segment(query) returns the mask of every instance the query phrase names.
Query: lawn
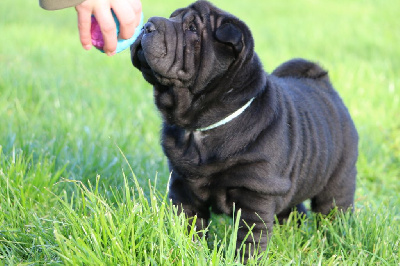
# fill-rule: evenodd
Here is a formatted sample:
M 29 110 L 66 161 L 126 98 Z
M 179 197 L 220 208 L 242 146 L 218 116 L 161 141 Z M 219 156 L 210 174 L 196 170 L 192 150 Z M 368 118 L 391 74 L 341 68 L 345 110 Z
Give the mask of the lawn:
M 63 264 L 110 265 L 240 265 L 240 259 L 235 254 L 236 217 L 213 217 L 209 230 L 209 239 L 201 238 L 193 232 L 186 232 L 187 221 L 175 211 L 166 197 L 166 186 L 169 176 L 166 160 L 159 145 L 160 117 L 153 103 L 152 88 L 131 65 L 129 50 L 110 58 L 93 49 L 88 52 L 81 48 L 78 38 L 75 9 L 50 12 L 39 9 L 37 1 L 3 0 L 0 5 L 0 265 Z M 257 51 L 268 73 L 289 58 L 301 57 L 316 61 L 328 69 L 332 82 L 341 95 L 355 121 L 360 137 L 355 214 L 322 218 L 319 228 L 313 215 L 298 228 L 292 218 L 286 224 L 276 227 L 267 251 L 260 254 L 259 259 L 250 259 L 249 264 L 298 264 L 315 265 L 360 264 L 400 265 L 400 19 L 400 2 L 396 0 L 313 0 L 261 1 L 217 0 L 216 4 L 244 20 L 253 31 Z M 142 1 L 145 18 L 152 16 L 167 16 L 177 8 L 189 5 L 189 1 Z

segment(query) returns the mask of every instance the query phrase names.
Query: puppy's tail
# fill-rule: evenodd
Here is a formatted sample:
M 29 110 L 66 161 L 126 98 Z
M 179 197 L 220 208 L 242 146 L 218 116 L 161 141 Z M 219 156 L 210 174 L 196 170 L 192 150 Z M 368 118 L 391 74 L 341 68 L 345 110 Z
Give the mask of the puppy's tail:
M 329 81 L 328 72 L 321 67 L 317 64 L 313 62 L 303 59 L 299 58 L 297 59 L 293 59 L 282 64 L 275 69 L 272 73 L 272 75 L 279 77 L 305 78 L 316 79 L 325 79 Z

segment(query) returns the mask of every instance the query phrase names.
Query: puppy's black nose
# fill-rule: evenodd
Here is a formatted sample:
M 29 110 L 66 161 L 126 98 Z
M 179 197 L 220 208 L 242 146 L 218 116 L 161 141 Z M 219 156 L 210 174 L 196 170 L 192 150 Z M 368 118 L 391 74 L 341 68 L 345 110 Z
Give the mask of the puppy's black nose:
M 149 33 L 150 33 L 156 30 L 156 29 L 155 25 L 151 22 L 148 22 L 144 25 L 144 29 L 146 34 Z

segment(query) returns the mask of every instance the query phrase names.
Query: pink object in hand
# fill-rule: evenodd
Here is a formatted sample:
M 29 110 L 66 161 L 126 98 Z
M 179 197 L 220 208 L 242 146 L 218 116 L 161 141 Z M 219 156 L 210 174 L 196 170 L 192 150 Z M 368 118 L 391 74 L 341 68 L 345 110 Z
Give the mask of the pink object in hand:
M 92 15 L 91 22 L 91 38 L 93 46 L 94 46 L 99 50 L 104 53 L 103 49 L 104 45 L 104 40 L 101 31 L 100 26 L 94 15 Z M 141 17 L 140 24 L 135 28 L 135 32 L 131 38 L 127 39 L 120 39 L 118 38 L 118 41 L 116 49 L 116 53 L 118 53 L 130 47 L 131 44 L 135 41 L 142 31 L 143 25 L 143 14 L 142 12 Z M 119 22 L 114 12 L 111 9 L 116 26 L 116 30 L 117 38 L 119 34 Z
M 102 50 L 104 45 L 104 40 L 101 32 L 100 27 L 95 17 L 93 15 L 91 18 L 91 37 L 93 46 L 94 46 L 98 49 Z

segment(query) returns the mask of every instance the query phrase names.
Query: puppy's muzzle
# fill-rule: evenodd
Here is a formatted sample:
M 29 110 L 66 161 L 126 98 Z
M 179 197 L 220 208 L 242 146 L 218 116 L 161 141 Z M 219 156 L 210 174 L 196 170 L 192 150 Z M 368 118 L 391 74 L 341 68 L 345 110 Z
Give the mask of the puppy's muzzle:
M 151 33 L 155 31 L 156 31 L 156 26 L 151 22 L 147 22 L 144 26 L 144 33 L 147 34 Z

